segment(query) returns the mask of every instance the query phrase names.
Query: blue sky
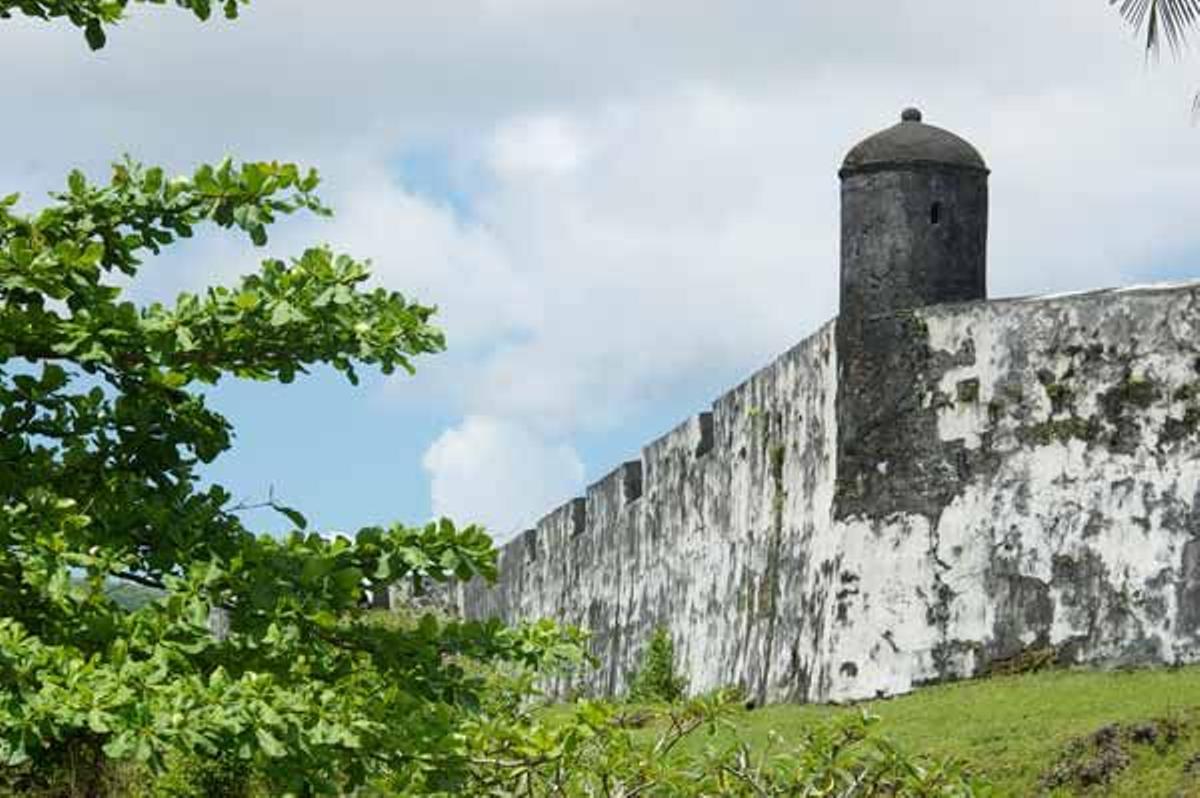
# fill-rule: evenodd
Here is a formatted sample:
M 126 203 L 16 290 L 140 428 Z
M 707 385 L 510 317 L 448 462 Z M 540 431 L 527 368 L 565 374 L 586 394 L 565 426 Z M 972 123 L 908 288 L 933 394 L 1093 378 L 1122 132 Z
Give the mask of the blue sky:
M 993 167 L 990 283 L 993 295 L 1024 294 L 1200 276 L 1200 229 L 1193 210 L 1200 179 L 1200 131 L 1188 114 L 1200 77 L 1196 58 L 1147 67 L 1135 39 L 1104 0 L 1017 3 L 880 0 L 851 4 L 713 2 L 702 12 L 683 0 L 442 0 L 435 4 L 255 0 L 242 21 L 201 26 L 169 8 L 138 8 L 102 54 L 90 54 L 76 33 L 22 21 L 0 22 L 0 75 L 5 118 L 0 183 L 34 200 L 78 165 L 97 175 L 123 151 L 181 172 L 224 156 L 293 159 L 321 167 L 334 220 L 290 219 L 262 252 L 225 233 L 213 232 L 148 265 L 135 297 L 163 297 L 238 276 L 263 257 L 295 254 L 318 242 L 374 260 L 378 282 L 440 305 L 450 351 L 419 363 L 416 377 L 368 378 L 356 389 L 323 372 L 289 386 L 222 384 L 211 397 L 238 429 L 237 447 L 208 471 L 240 498 L 278 497 L 302 509 L 322 528 L 345 530 L 396 519 L 416 524 L 437 513 L 486 524 L 501 537 L 528 525 L 806 335 L 833 314 L 836 302 L 839 160 L 858 139 L 893 122 L 906 104 L 975 142 Z M 263 528 L 282 528 L 282 519 L 255 515 Z

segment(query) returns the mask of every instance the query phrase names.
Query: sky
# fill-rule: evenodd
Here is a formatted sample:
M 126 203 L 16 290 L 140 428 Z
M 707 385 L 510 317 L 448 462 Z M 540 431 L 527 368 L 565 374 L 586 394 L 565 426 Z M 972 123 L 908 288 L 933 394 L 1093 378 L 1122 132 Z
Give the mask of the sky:
M 1148 64 L 1137 38 L 1105 0 L 810 3 L 797 0 L 441 0 L 437 2 L 254 0 L 240 21 L 200 24 L 171 7 L 136 7 L 100 53 L 90 53 L 78 31 L 28 20 L 0 21 L 0 195 L 20 190 L 31 209 L 76 166 L 101 179 L 110 161 L 126 153 L 181 174 L 222 158 L 290 160 L 320 168 L 333 219 L 294 218 L 279 226 L 263 251 L 228 232 L 211 230 L 149 262 L 130 292 L 143 301 L 233 280 L 267 257 L 287 257 L 319 243 L 373 261 L 376 282 L 438 307 L 449 350 L 418 361 L 416 376 L 370 377 L 355 389 L 325 370 L 287 386 L 223 382 L 210 398 L 238 429 L 235 447 L 205 471 L 241 499 L 276 498 L 304 510 L 319 529 L 344 531 L 395 521 L 417 524 L 439 515 L 483 524 L 502 541 L 573 496 L 835 315 L 838 260 L 838 165 L 854 142 L 895 122 L 906 105 L 975 143 L 992 167 L 989 289 L 995 297 L 1200 277 L 1200 130 L 1189 110 L 1200 81 L 1200 59 L 1189 54 Z M 287 527 L 278 516 L 250 516 L 265 531 Z

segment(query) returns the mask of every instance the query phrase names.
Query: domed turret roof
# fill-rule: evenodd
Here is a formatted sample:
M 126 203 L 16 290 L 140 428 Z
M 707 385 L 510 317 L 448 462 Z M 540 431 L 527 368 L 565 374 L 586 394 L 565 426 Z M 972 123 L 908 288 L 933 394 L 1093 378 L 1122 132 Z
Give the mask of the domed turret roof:
M 900 123 L 867 138 L 852 149 L 845 159 L 841 174 L 918 164 L 942 165 L 988 171 L 981 154 L 969 143 L 960 137 L 944 129 L 923 123 L 921 111 L 911 107 L 903 112 Z

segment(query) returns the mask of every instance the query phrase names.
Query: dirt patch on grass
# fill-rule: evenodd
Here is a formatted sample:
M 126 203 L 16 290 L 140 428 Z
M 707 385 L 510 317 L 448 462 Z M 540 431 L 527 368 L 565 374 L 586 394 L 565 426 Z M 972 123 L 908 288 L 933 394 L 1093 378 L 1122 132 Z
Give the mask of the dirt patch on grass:
M 1182 775 L 1178 789 L 1172 798 L 1190 798 L 1200 792 L 1200 751 L 1190 756 L 1184 765 Z
M 1042 775 L 1041 786 L 1047 792 L 1063 787 L 1084 792 L 1107 785 L 1131 764 L 1131 750 L 1138 746 L 1151 747 L 1163 754 L 1178 741 L 1183 731 L 1183 722 L 1173 719 L 1157 719 L 1133 724 L 1112 724 L 1102 727 L 1090 735 L 1070 741 L 1055 764 Z
M 1043 646 L 1033 646 L 1023 650 L 1015 655 L 1007 658 L 994 660 L 988 666 L 984 675 L 989 676 L 1009 676 L 1037 672 L 1054 667 L 1058 664 L 1059 653 L 1055 648 Z

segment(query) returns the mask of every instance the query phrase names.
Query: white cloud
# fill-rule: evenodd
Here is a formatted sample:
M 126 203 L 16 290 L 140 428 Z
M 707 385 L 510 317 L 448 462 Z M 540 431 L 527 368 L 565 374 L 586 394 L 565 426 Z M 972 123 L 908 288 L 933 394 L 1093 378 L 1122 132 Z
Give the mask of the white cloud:
M 569 445 L 548 441 L 518 423 L 486 416 L 469 416 L 460 424 L 445 431 L 430 447 L 422 462 L 431 479 L 434 514 L 458 519 L 463 523 L 483 521 L 496 539 L 503 540 L 529 526 L 549 509 L 571 497 L 581 486 L 584 470 L 578 455 Z
M 453 346 L 474 349 L 488 344 L 496 337 L 518 333 L 530 324 L 530 309 L 536 307 L 536 297 L 529 292 L 535 287 L 522 280 L 508 250 L 490 227 L 461 221 L 450 206 L 410 192 L 381 164 L 365 164 L 355 169 L 348 191 L 335 192 L 331 201 L 336 208 L 335 220 L 321 232 L 341 250 L 371 258 L 375 279 L 425 303 L 439 305 L 438 322 L 449 332 Z M 297 231 L 294 246 L 300 246 L 305 231 Z
M 501 177 L 526 174 L 556 176 L 566 175 L 577 169 L 585 159 L 585 150 L 577 132 L 563 117 L 542 115 L 515 119 L 504 124 L 493 136 L 489 164 Z

